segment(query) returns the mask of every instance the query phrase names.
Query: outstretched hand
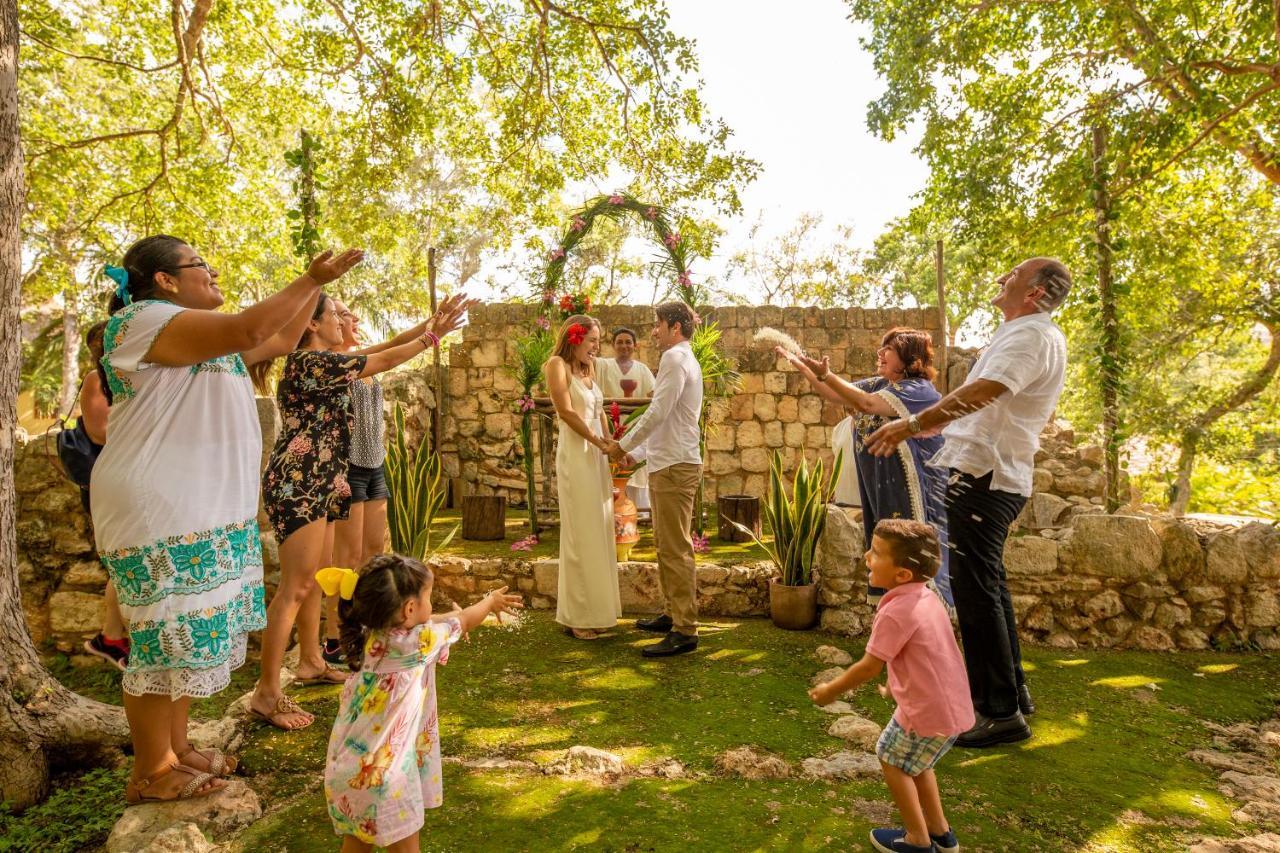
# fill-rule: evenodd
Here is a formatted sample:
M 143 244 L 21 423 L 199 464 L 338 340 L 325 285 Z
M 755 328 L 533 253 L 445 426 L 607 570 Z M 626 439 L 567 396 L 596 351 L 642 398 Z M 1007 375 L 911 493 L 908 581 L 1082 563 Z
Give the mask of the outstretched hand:
M 450 333 L 460 327 L 463 314 L 480 303 L 479 299 L 468 299 L 465 293 L 461 292 L 448 297 L 439 305 L 437 310 L 428 323 L 428 330 L 438 338 L 443 338 Z
M 898 445 L 910 436 L 910 427 L 906 419 L 898 419 L 885 424 L 874 432 L 864 440 L 865 449 L 874 456 L 887 457 L 894 453 Z
M 339 255 L 335 256 L 332 250 L 326 250 L 314 258 L 309 264 L 307 274 L 318 284 L 322 286 L 339 278 L 362 260 L 364 256 L 363 250 L 353 248 L 345 251 Z
M 797 368 L 808 374 L 812 374 L 811 379 L 825 378 L 830 369 L 829 356 L 823 356 L 821 361 L 814 359 L 803 353 L 796 353 L 779 346 L 774 348 L 778 355 L 784 358 Z
M 507 594 L 507 585 L 489 592 L 485 599 L 490 611 L 501 624 L 501 615 L 515 615 L 514 610 L 524 608 L 524 600 L 522 596 Z

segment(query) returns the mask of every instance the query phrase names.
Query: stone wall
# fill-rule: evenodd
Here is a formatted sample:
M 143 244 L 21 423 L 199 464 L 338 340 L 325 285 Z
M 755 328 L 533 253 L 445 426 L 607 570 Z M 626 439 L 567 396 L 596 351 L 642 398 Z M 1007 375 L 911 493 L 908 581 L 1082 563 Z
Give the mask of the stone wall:
M 934 309 L 788 308 L 764 306 L 699 309 L 705 321 L 718 321 L 725 351 L 737 360 L 743 378 L 740 393 L 711 405 L 706 473 L 706 498 L 712 501 L 718 493 L 764 494 L 770 453 L 780 449 L 789 471 L 801 454 L 830 461 L 830 429 L 844 417 L 843 410 L 812 393 L 802 376 L 770 351 L 750 346 L 755 330 L 767 325 L 787 331 L 806 348 L 830 356 L 832 368 L 841 374 L 870 375 L 874 369 L 876 348 L 884 332 L 895 325 L 930 329 L 941 343 Z M 505 493 L 512 504 L 524 502 L 524 477 L 520 463 L 514 402 L 519 391 L 507 368 L 515 362 L 514 339 L 530 330 L 537 307 L 523 304 L 493 304 L 474 309 L 461 341 L 451 346 L 444 399 L 442 457 L 446 476 L 462 480 L 463 488 L 478 493 Z M 656 370 L 658 355 L 648 338 L 654 317 L 649 306 L 604 306 L 595 312 L 607 332 L 621 325 L 636 329 L 639 339 L 638 358 Z
M 1005 550 L 1006 573 L 1021 636 L 1028 641 L 1063 648 L 1137 648 L 1158 650 L 1251 647 L 1273 650 L 1280 648 L 1280 532 L 1272 525 L 1256 522 L 1234 527 L 1160 516 L 1097 513 L 1076 516 L 1069 527 L 1044 528 L 1056 538 L 1030 533 L 1010 537 Z M 823 628 L 849 636 L 868 633 L 872 612 L 865 600 L 866 569 L 860 560 L 864 550 L 862 527 L 856 511 L 830 507 L 828 525 L 818 551 Z

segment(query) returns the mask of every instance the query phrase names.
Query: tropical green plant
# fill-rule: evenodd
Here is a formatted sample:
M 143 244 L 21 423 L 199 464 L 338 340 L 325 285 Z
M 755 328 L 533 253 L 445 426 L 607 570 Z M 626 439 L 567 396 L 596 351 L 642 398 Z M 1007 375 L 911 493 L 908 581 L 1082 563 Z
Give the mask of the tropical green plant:
M 388 447 L 386 459 L 386 472 L 389 495 L 388 506 L 388 520 L 393 551 L 423 561 L 449 543 L 460 528 L 457 524 L 436 544 L 431 541 L 432 522 L 445 500 L 439 455 L 430 451 L 427 441 L 422 440 L 412 455 L 407 444 L 403 408 L 398 402 L 394 410 L 394 436 Z
M 791 496 L 784 490 L 781 454 L 775 450 L 771 458 L 769 494 L 764 506 L 765 519 L 773 533 L 773 543 L 766 544 L 749 528 L 736 521 L 729 522 L 750 536 L 766 551 L 781 573 L 781 583 L 788 586 L 804 586 L 812 583 L 813 563 L 817 545 L 825 528 L 827 516 L 827 505 L 831 502 L 843 464 L 843 451 L 839 452 L 833 462 L 830 475 L 824 478 L 824 466 L 821 459 L 811 468 L 802 456 L 792 482 Z
M 517 404 L 521 415 L 520 436 L 526 480 L 526 497 L 528 508 L 531 535 L 536 536 L 540 529 L 537 516 L 532 426 L 535 413 L 532 392 L 541 380 L 543 367 L 553 351 L 555 339 L 549 330 L 539 328 L 515 340 L 516 362 L 506 368 L 523 390 Z

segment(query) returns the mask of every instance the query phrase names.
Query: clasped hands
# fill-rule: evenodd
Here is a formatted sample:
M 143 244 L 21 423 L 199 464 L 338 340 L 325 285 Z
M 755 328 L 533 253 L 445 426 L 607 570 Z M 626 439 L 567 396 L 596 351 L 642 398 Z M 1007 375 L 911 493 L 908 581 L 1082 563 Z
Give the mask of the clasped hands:
M 622 463 L 628 466 L 635 466 L 636 460 L 622 448 L 619 442 L 615 440 L 605 438 L 600 448 L 602 452 L 606 454 L 612 462 L 617 462 Z

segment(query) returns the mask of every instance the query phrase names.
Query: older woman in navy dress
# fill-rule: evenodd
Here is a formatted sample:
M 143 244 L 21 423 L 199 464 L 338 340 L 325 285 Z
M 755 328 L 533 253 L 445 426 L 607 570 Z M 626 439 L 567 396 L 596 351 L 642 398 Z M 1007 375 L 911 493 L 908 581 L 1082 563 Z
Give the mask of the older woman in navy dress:
M 830 370 L 828 357 L 818 360 L 779 348 L 777 352 L 797 367 L 823 398 L 845 407 L 853 417 L 853 447 L 862 504 L 864 531 L 867 543 L 878 520 L 889 518 L 906 518 L 930 522 L 937 530 L 942 546 L 942 566 L 932 581 L 950 610 L 953 604 L 948 571 L 946 497 L 946 471 L 927 463 L 941 448 L 944 440 L 940 434 L 922 432 L 901 443 L 896 454 L 884 458 L 867 453 L 863 441 L 888 420 L 909 418 L 936 403 L 941 395 L 931 382 L 935 376 L 932 341 L 927 331 L 896 327 L 884 335 L 877 353 L 877 375 L 855 382 L 844 381 Z M 868 587 L 868 601 L 875 605 L 885 590 Z

